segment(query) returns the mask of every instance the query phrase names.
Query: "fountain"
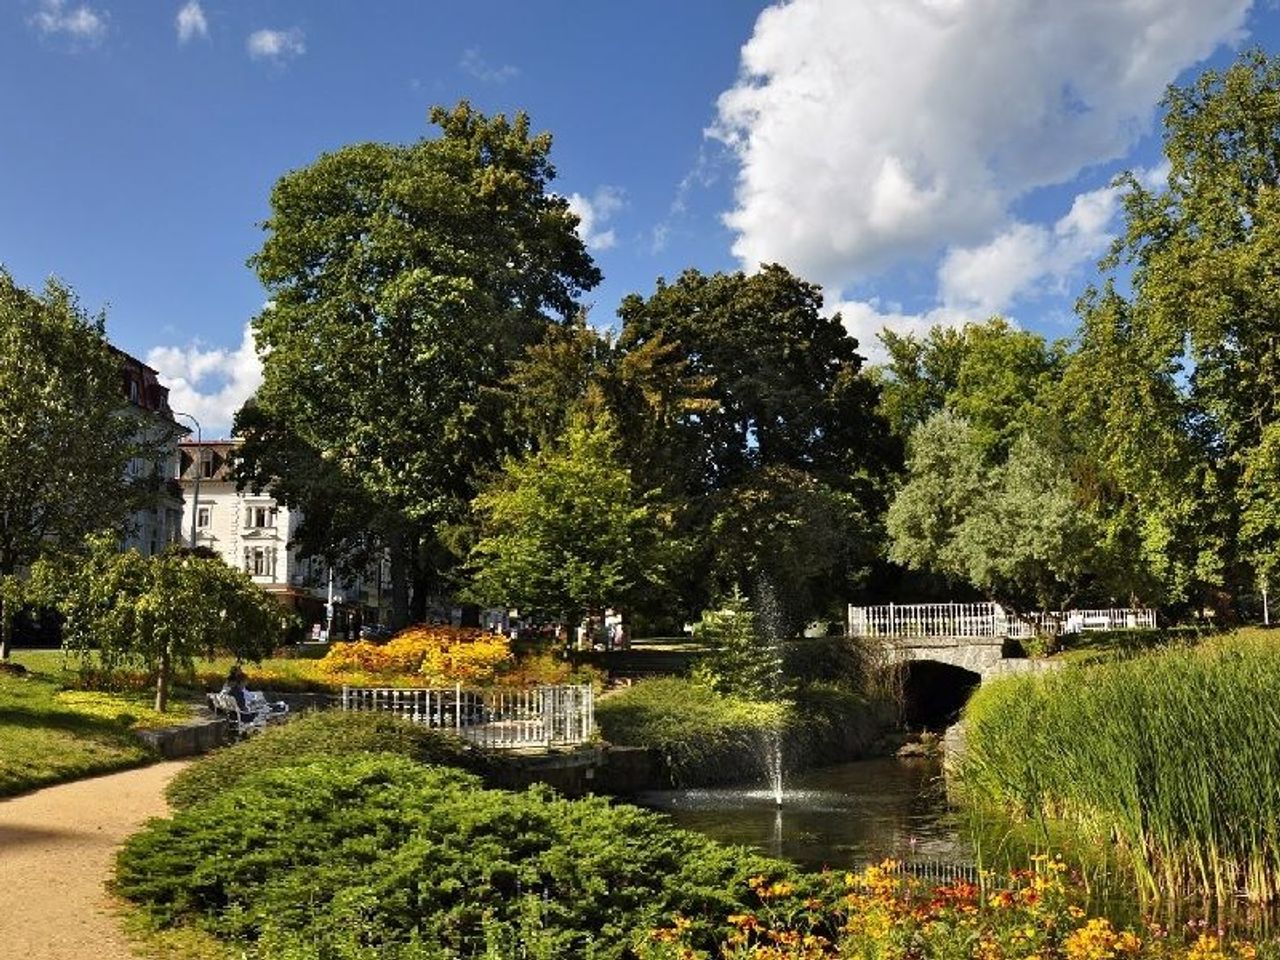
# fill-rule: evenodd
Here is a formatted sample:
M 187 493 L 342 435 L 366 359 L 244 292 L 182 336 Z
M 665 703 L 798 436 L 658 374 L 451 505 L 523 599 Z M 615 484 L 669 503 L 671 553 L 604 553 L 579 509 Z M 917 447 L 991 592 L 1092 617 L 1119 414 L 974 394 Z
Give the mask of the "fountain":
M 784 625 L 782 613 L 772 586 L 764 576 L 760 574 L 757 578 L 754 616 L 757 636 L 763 650 L 762 665 L 772 676 L 771 690 L 774 696 L 780 699 L 786 695 L 782 646 Z M 763 763 L 776 806 L 782 807 L 784 798 L 783 732 L 776 728 L 765 737 Z

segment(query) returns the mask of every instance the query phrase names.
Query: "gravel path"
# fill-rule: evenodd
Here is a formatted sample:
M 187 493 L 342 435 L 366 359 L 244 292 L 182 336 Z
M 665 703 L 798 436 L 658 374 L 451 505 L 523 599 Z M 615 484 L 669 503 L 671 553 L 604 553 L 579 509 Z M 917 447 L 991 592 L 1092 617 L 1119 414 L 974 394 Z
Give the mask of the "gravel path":
M 130 960 L 134 957 L 114 915 L 104 884 L 111 875 L 116 848 L 147 819 L 167 813 L 163 787 L 186 763 L 178 760 L 42 789 L 30 794 L 0 801 L 0 955 L 27 960 Z

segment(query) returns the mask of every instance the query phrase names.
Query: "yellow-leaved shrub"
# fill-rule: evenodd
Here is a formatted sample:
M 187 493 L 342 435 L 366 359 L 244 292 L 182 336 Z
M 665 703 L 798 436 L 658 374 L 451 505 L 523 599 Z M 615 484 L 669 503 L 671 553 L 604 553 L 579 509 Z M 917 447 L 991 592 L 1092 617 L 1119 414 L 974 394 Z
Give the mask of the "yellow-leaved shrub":
M 446 626 L 417 625 L 404 629 L 383 645 L 364 641 L 334 644 L 320 663 L 321 670 L 333 677 L 374 677 L 411 685 L 425 685 L 455 683 L 480 684 L 491 682 L 502 669 L 512 662 L 512 653 L 507 638 L 477 629 Z

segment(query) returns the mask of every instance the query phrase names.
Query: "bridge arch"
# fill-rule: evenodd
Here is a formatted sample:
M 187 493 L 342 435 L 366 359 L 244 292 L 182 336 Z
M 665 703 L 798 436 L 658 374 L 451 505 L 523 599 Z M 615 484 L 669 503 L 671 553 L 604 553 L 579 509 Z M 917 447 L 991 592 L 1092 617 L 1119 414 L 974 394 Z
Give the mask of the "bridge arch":
M 956 722 L 962 709 L 983 678 L 981 674 L 954 663 L 939 660 L 919 658 L 903 662 L 900 667 L 902 672 L 903 719 L 909 729 L 924 729 L 940 731 Z

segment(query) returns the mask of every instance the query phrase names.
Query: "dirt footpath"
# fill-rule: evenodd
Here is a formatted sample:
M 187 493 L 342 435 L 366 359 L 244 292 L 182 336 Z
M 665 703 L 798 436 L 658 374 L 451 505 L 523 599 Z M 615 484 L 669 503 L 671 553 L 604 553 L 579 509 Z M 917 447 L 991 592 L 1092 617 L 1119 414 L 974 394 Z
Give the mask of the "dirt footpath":
M 42 789 L 28 795 L 0 801 L 0 955 L 27 960 L 132 960 L 133 955 L 113 913 L 104 885 L 112 873 L 116 848 L 147 819 L 167 813 L 163 787 L 186 763 L 179 760 Z

